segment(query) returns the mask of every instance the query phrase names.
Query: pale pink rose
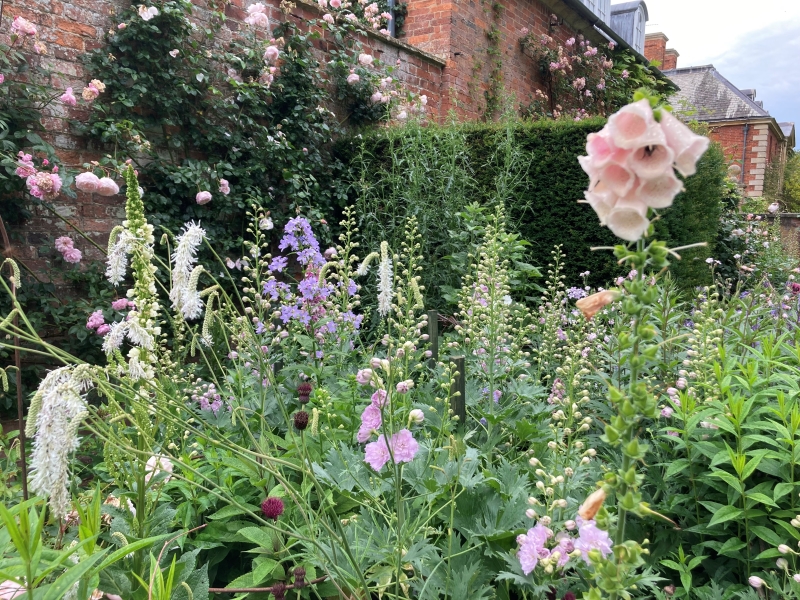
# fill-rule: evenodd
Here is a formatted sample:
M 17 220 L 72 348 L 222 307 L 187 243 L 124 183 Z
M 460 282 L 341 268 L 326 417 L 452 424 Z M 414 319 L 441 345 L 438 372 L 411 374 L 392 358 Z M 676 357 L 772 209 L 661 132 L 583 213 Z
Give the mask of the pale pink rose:
M 118 30 L 124 30 L 127 26 L 127 24 L 125 23 L 121 23 L 117 25 Z
M 75 248 L 71 248 L 63 252 L 63 257 L 65 261 L 69 263 L 76 264 L 80 262 L 82 258 L 82 254 L 81 251 Z
M 72 106 L 76 106 L 77 100 L 73 92 L 73 88 L 69 87 L 65 89 L 65 93 L 60 96 L 61 102 L 67 105 Z
M 85 101 L 90 102 L 94 100 L 98 97 L 100 92 L 96 86 L 90 84 L 84 88 L 82 92 L 82 96 Z
M 654 119 L 652 109 L 647 99 L 643 99 L 624 107 L 610 117 L 607 126 L 612 142 L 616 147 L 626 149 L 634 149 L 657 144 L 661 145 L 665 144 L 665 138 L 661 129 Z
M 247 8 L 248 13 L 248 17 L 245 18 L 245 23 L 256 26 L 265 28 L 269 27 L 269 20 L 266 14 L 266 6 L 262 3 L 255 3 Z
M 401 110 L 397 115 L 397 119 L 401 121 L 407 120 L 408 116 L 408 115 L 406 110 Z
M 119 193 L 119 187 L 110 177 L 104 177 L 99 179 L 96 192 L 100 195 L 105 196 L 111 196 L 115 195 Z
M 128 309 L 129 302 L 126 298 L 122 298 L 112 302 L 111 306 L 115 310 L 120 311 Z
M 333 24 L 335 20 L 333 16 L 331 14 L 327 13 L 323 16 L 323 20 L 328 23 L 331 24 Z
M 4 74 L 0 73 L 0 84 L 4 83 L 5 78 Z
M 382 98 L 382 95 L 380 91 L 373 93 L 370 98 L 370 101 L 375 104 L 380 103 Z
M 11 30 L 15 33 L 21 35 L 27 35 L 32 36 L 36 35 L 37 31 L 35 25 L 31 22 L 25 19 L 20 16 L 16 16 L 11 25 Z
M 685 125 L 666 110 L 662 110 L 661 120 L 660 124 L 665 136 L 667 144 L 673 151 L 675 155 L 675 167 L 679 173 L 685 177 L 693 175 L 696 171 L 696 163 L 708 147 L 710 142 L 708 138 L 695 134 Z
M 361 53 L 358 57 L 358 62 L 364 66 L 368 66 L 372 64 L 374 60 L 373 56 L 370 55 L 365 53 Z
M 138 12 L 140 16 L 144 21 L 148 21 L 156 16 L 160 13 L 156 7 L 146 7 L 143 5 L 139 5 Z
M 172 57 L 174 58 L 177 57 L 180 51 L 179 49 L 172 49 L 168 54 Z
M 17 167 L 15 170 L 16 175 L 21 178 L 28 178 L 36 174 L 36 169 L 32 161 L 32 156 L 29 154 L 23 154 L 21 151 L 18 155 L 19 159 L 17 162 Z
M 70 237 L 66 236 L 62 236 L 55 239 L 54 244 L 55 249 L 59 252 L 62 253 L 74 247 L 74 242 Z
M 200 191 L 196 196 L 196 200 L 197 204 L 202 205 L 206 204 L 212 200 L 212 194 L 208 191 Z
M 360 79 L 359 75 L 355 73 L 352 73 L 348 75 L 347 79 L 347 83 L 351 85 L 357 83 Z
M 264 55 L 264 60 L 267 61 L 273 62 L 278 59 L 279 55 L 279 50 L 277 46 L 271 45 L 266 48 Z
M 330 0 L 330 3 L 329 3 L 331 7 L 337 9 L 341 8 L 342 4 L 342 0 Z
M 48 54 L 47 47 L 44 43 L 40 41 L 36 41 L 33 45 L 35 53 L 41 55 L 46 55 Z
M 225 179 L 220 179 L 219 182 L 219 191 L 224 195 L 229 195 L 230 191 L 230 189 L 229 182 Z
M 110 325 L 106 324 L 102 324 L 97 328 L 96 333 L 99 335 L 103 336 L 109 332 L 110 330 Z
M 75 180 L 75 184 L 78 190 L 88 193 L 95 193 L 98 189 L 100 184 L 100 180 L 93 172 L 85 172 L 76 176 Z

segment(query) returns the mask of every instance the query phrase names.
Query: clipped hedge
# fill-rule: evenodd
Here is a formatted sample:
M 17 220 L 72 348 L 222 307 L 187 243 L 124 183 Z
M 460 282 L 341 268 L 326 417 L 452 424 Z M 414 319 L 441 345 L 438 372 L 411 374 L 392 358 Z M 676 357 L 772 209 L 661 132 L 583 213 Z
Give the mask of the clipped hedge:
M 611 279 L 623 272 L 609 251 L 590 251 L 592 246 L 610 246 L 619 241 L 601 225 L 589 205 L 577 203 L 589 183 L 576 158 L 585 152 L 586 135 L 603 127 L 603 118 L 578 122 L 550 121 L 450 125 L 421 127 L 413 125 L 379 131 L 339 143 L 338 154 L 350 163 L 351 200 L 359 209 L 364 244 L 372 249 L 383 239 L 399 243 L 404 217 L 414 214 L 420 219 L 425 254 L 436 267 L 439 280 L 453 280 L 446 271 L 447 259 L 459 250 L 458 230 L 465 224 L 454 214 L 473 201 L 488 204 L 503 200 L 512 228 L 530 244 L 529 262 L 542 268 L 549 263 L 554 246 L 560 244 L 567 257 L 566 266 L 567 284 L 578 284 L 580 272 L 591 271 L 590 283 L 607 286 Z M 657 235 L 676 246 L 707 240 L 710 246 L 686 251 L 682 262 L 672 267 L 684 288 L 706 282 L 709 273 L 704 259 L 713 255 L 724 191 L 725 161 L 721 150 L 714 145 L 699 162 L 697 174 L 686 181 L 686 189 L 656 223 Z M 429 281 L 428 295 L 434 305 L 442 305 L 436 281 Z

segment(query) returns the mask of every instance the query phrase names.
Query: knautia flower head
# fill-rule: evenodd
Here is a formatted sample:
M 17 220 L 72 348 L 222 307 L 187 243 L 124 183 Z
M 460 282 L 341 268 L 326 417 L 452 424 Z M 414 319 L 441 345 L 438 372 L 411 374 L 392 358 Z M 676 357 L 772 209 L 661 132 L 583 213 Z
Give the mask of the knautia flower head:
M 277 497 L 268 497 L 262 502 L 261 507 L 262 512 L 267 519 L 271 519 L 275 521 L 283 514 L 285 508 L 283 500 Z
M 66 517 L 71 506 L 68 488 L 70 477 L 70 454 L 79 446 L 78 429 L 82 419 L 87 413 L 85 393 L 92 384 L 91 371 L 87 365 L 77 367 L 67 366 L 49 372 L 39 386 L 31 402 L 25 434 L 34 438 L 31 465 L 30 487 L 33 492 L 48 497 L 52 512 L 57 518 Z
M 293 415 L 293 423 L 295 428 L 299 431 L 304 431 L 307 427 L 309 423 L 309 414 L 305 411 L 299 411 Z

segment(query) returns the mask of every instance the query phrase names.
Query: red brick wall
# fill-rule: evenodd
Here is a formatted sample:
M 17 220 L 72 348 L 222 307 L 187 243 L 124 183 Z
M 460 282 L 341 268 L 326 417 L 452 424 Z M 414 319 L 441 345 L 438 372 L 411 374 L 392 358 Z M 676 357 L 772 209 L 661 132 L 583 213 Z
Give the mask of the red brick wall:
M 668 40 L 667 36 L 660 32 L 658 33 L 646 34 L 645 39 L 644 57 L 651 61 L 656 61 L 661 64 L 664 70 L 667 68 L 663 66 L 665 62 L 666 44 Z
M 664 58 L 662 63 L 661 70 L 672 70 L 677 68 L 677 63 L 679 54 L 676 50 L 672 49 L 667 49 L 664 54 Z
M 745 194 L 752 197 L 761 196 L 764 190 L 764 180 L 767 167 L 772 160 L 779 157 L 780 149 L 779 141 L 774 133 L 766 123 L 751 123 L 747 129 L 747 148 L 744 154 L 745 159 L 742 168 L 742 174 Z M 712 125 L 711 138 L 721 144 L 728 160 L 741 165 L 745 132 L 745 124 L 732 124 L 730 125 Z

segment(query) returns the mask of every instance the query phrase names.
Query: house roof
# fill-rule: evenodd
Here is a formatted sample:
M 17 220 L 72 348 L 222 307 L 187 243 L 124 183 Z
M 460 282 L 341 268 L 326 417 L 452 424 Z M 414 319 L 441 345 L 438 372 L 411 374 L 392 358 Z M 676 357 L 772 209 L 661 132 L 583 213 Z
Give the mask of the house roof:
M 790 137 L 794 130 L 795 126 L 794 122 L 779 122 L 779 126 L 786 137 Z
M 695 118 L 700 121 L 711 121 L 770 117 L 769 112 L 764 109 L 761 103 L 754 100 L 756 91 L 752 90 L 752 98 L 739 89 L 724 77 L 711 65 L 663 71 L 665 75 L 681 89 L 671 98 L 671 103 L 677 108 L 696 111 Z
M 634 0 L 615 4 L 612 4 L 610 8 L 610 14 L 616 14 L 634 11 L 641 6 L 644 12 L 645 20 L 649 20 L 649 17 L 647 7 L 643 0 Z

